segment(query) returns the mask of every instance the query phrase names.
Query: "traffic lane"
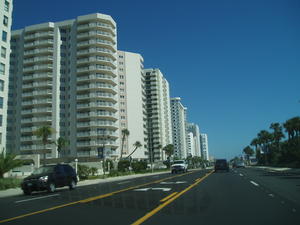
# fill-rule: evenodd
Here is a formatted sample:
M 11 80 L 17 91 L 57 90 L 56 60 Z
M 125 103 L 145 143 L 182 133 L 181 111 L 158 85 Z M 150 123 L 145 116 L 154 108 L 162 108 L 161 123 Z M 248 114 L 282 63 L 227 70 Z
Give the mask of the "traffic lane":
M 60 206 L 66 204 L 65 198 L 68 198 L 67 204 L 71 203 L 73 202 L 69 200 L 74 200 L 74 197 L 81 200 L 87 198 L 83 198 L 82 194 L 83 192 L 78 189 L 70 192 L 66 191 L 63 195 L 55 196 L 54 198 L 50 198 L 46 200 L 44 199 L 35 203 L 32 203 L 28 205 L 24 205 L 26 202 L 20 207 L 18 209 L 14 208 L 10 211 L 7 207 L 3 212 L 3 215 L 1 215 L 2 219 L 6 219 L 12 217 L 34 212 L 45 209 L 48 209 L 52 207 Z M 169 174 L 168 176 L 161 178 L 154 175 L 153 180 L 148 180 L 146 176 L 144 179 L 137 179 L 135 183 L 131 184 L 128 188 L 137 187 L 140 185 L 144 185 L 148 183 L 158 182 L 171 179 L 176 178 L 183 176 L 188 175 L 188 174 L 183 174 L 173 175 Z M 101 194 L 115 192 L 121 190 L 121 193 L 127 189 L 118 187 L 117 182 L 114 183 L 108 183 L 101 185 Z M 102 195 L 99 195 L 99 192 L 94 192 L 91 188 L 96 185 L 87 186 L 93 191 L 93 195 L 89 194 L 83 197 L 94 197 L 98 198 L 100 196 L 102 199 Z M 75 201 L 75 205 L 76 204 L 80 203 Z M 76 195 L 77 192 L 77 197 Z
M 271 194 L 281 197 L 282 201 L 297 205 L 300 207 L 300 174 L 296 174 L 287 172 L 275 172 L 267 171 L 262 169 L 254 168 L 248 168 L 244 169 L 236 169 L 237 172 L 244 175 L 247 179 L 252 180 L 259 184 L 265 191 Z
M 60 219 L 64 217 L 64 215 L 72 215 L 70 223 L 77 224 L 87 223 L 85 218 L 94 223 L 100 220 L 107 224 L 113 224 L 118 223 L 125 224 L 129 224 L 142 215 L 148 210 L 159 204 L 159 200 L 167 195 L 167 193 L 161 193 L 164 191 L 156 189 L 157 190 L 150 190 L 142 193 L 138 191 L 130 190 L 124 192 L 116 193 L 111 196 L 96 200 L 92 200 L 54 210 L 52 210 L 39 214 L 22 218 L 15 220 L 9 222 L 13 224 L 35 224 L 40 223 L 49 224 L 55 222 L 60 223 Z M 186 173 L 179 176 L 172 176 L 175 180 L 174 185 L 173 183 L 174 189 L 179 187 L 176 183 L 176 180 L 180 177 L 189 177 L 188 181 L 194 182 L 194 179 L 205 174 L 204 170 L 203 172 L 197 172 L 198 175 Z M 153 187 L 153 188 L 158 187 L 162 184 L 157 183 L 146 186 L 146 188 Z M 186 184 L 185 182 L 180 184 Z
M 91 185 L 83 186 L 79 186 L 74 190 L 70 191 L 67 187 L 57 189 L 55 193 L 39 192 L 34 192 L 32 195 L 28 196 L 23 195 L 13 196 L 5 198 L 1 198 L 0 205 L 1 212 L 0 216 L 0 220 L 6 218 L 12 217 L 40 210 L 53 207 L 59 205 L 66 204 L 72 202 L 99 195 L 134 186 L 170 177 L 174 177 L 169 173 L 167 174 L 162 174 L 125 180 L 119 181 L 109 182 Z
M 208 177 L 184 195 L 176 199 L 173 203 L 168 205 L 143 223 L 144 224 L 163 224 L 167 223 L 172 224 L 204 224 L 208 225 L 223 224 L 238 224 L 261 225 L 270 224 L 274 225 L 291 224 L 298 224 L 300 220 L 299 215 L 286 205 L 282 205 L 278 199 L 271 197 L 244 178 L 233 172 L 226 173 L 214 173 Z

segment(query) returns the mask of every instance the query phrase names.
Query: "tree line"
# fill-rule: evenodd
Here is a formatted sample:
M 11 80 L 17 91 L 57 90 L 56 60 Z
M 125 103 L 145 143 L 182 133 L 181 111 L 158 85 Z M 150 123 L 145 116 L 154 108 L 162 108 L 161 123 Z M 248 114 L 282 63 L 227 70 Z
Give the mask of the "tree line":
M 281 124 L 279 123 L 271 123 L 269 130 L 261 130 L 248 146 L 243 149 L 243 151 L 248 158 L 255 154 L 258 164 L 262 165 L 283 166 L 300 167 L 300 117 L 294 117 L 290 119 Z M 252 146 L 253 148 L 249 147 Z

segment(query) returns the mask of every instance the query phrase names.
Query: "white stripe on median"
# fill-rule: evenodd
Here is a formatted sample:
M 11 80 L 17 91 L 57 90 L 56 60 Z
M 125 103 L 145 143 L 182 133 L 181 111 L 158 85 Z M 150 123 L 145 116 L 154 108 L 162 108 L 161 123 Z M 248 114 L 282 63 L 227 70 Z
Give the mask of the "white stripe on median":
M 60 195 L 61 194 L 52 194 L 54 195 L 50 195 L 39 197 L 27 199 L 17 201 L 14 203 L 19 203 L 29 201 L 41 199 L 46 198 L 52 197 Z
M 254 182 L 255 181 L 251 181 L 249 182 L 256 186 L 258 186 L 260 185 Z

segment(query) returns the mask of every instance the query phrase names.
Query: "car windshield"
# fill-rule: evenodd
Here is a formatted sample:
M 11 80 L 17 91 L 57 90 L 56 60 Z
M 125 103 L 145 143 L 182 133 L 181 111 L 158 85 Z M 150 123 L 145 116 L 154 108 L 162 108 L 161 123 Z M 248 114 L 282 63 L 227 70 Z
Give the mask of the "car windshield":
M 34 175 L 46 173 L 52 172 L 54 168 L 54 166 L 44 166 L 46 167 L 41 167 L 34 170 L 32 174 Z
M 174 164 L 183 164 L 185 162 L 182 160 L 178 160 L 174 161 Z

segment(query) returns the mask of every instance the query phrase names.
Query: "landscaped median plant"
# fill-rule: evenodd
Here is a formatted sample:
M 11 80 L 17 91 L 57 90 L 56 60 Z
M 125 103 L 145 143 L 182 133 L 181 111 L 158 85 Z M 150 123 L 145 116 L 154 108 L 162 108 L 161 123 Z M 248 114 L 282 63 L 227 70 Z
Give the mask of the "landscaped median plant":
M 12 178 L 0 178 L 0 190 L 5 190 L 11 188 L 15 188 L 20 187 L 20 186 L 22 179 Z

